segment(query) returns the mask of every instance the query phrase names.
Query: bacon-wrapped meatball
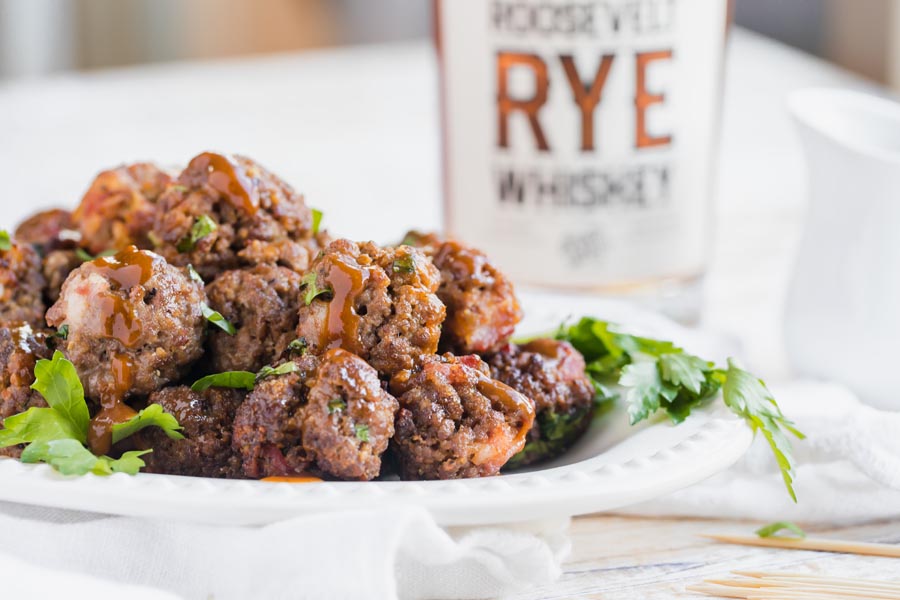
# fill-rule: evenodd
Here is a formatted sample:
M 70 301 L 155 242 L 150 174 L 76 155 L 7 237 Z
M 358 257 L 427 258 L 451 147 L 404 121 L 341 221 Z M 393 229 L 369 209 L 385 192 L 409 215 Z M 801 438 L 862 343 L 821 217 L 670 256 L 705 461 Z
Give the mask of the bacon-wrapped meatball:
M 400 410 L 397 417 L 393 449 L 400 466 L 401 476 L 407 479 L 448 479 L 490 476 L 497 474 L 507 461 L 522 449 L 534 419 L 533 402 L 504 384 L 490 378 L 487 366 L 476 356 L 455 357 L 446 353 L 441 357 L 436 356 L 424 357 L 421 369 L 408 380 L 394 383 L 392 389 L 399 391 Z
M 157 200 L 172 180 L 172 174 L 150 163 L 133 163 L 102 172 L 93 181 L 72 216 L 73 223 L 81 233 L 81 246 L 94 255 L 111 250 L 121 250 L 133 245 L 143 249 L 153 249 L 150 234 L 157 214 Z
M 480 354 L 495 351 L 508 342 L 517 324 L 523 316 L 511 282 L 490 261 L 484 253 L 454 240 L 441 241 L 436 235 L 427 235 L 411 232 L 404 238 L 404 243 L 422 248 L 441 272 L 441 283 L 437 294 L 448 310 L 441 337 L 441 349 L 461 355 L 472 353 Z
M 581 354 L 567 342 L 550 339 L 538 339 L 521 346 L 510 345 L 487 359 L 493 377 L 525 395 L 534 402 L 537 414 L 535 424 L 530 433 L 525 449 L 510 462 L 515 466 L 522 466 L 560 455 L 582 436 L 589 425 L 593 416 L 595 391 L 592 384 L 585 374 L 585 362 Z
M 159 211 L 154 234 L 160 244 L 158 251 L 171 263 L 181 266 L 192 264 L 208 282 L 223 272 L 240 266 L 273 260 L 297 270 L 305 269 L 312 237 L 312 215 L 303 198 L 287 184 L 249 158 L 206 152 L 195 157 L 159 201 Z
M 445 310 L 435 293 L 439 284 L 438 272 L 420 251 L 408 246 L 382 248 L 371 242 L 357 244 L 348 240 L 341 239 L 331 243 L 313 263 L 310 274 L 304 278 L 305 300 L 299 311 L 298 336 L 306 340 L 312 353 L 319 354 L 329 349 L 340 347 L 355 353 L 371 364 L 381 375 L 389 377 L 401 371 L 414 368 L 420 358 L 436 352 Z
M 379 475 L 382 458 L 394 433 L 394 422 L 398 401 L 381 387 L 376 371 L 358 357 L 342 349 L 333 349 L 320 358 L 307 355 L 297 359 L 297 372 L 265 379 L 259 383 L 238 411 L 234 431 L 234 446 L 243 459 L 244 474 L 250 477 L 287 476 L 310 471 L 345 480 L 370 480 Z
M 233 337 L 224 331 L 215 329 L 210 331 L 208 341 L 209 359 L 212 371 L 245 370 L 255 372 L 279 358 L 296 335 L 301 294 L 302 277 L 295 272 L 283 267 L 260 265 L 252 268 L 227 271 L 206 287 L 210 307 L 222 314 L 238 330 Z
M 247 393 L 241 390 L 213 388 L 197 393 L 184 385 L 162 389 L 150 395 L 148 404 L 160 404 L 167 413 L 174 415 L 181 427 L 185 439 L 170 439 L 161 429 L 149 428 L 138 433 L 137 448 L 151 448 L 153 452 L 144 456 L 147 472 L 192 476 L 223 478 L 241 478 L 240 460 L 232 449 L 232 431 L 235 414 Z

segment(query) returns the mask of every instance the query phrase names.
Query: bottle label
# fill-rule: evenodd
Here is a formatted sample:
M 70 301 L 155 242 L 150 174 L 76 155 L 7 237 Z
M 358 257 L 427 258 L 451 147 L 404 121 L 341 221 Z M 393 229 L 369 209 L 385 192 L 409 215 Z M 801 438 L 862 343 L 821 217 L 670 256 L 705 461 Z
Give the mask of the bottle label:
M 442 64 L 446 178 L 446 220 L 449 233 L 485 250 L 517 281 L 579 287 L 640 283 L 660 278 L 696 276 L 703 271 L 710 240 L 710 186 L 718 119 L 727 0 L 494 0 L 488 1 L 444 0 L 438 4 L 440 60 Z

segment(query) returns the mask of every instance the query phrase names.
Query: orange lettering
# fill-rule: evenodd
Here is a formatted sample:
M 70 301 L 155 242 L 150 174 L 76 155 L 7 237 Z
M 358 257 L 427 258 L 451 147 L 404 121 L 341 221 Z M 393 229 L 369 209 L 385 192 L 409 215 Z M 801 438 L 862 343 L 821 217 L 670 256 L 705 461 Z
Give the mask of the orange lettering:
M 594 110 L 601 100 L 602 91 L 604 86 L 615 56 L 610 54 L 602 56 L 600 64 L 592 82 L 586 85 L 580 79 L 572 55 L 561 55 L 560 58 L 570 87 L 573 93 L 575 102 L 579 107 L 581 114 L 581 151 L 590 151 L 594 149 L 594 123 L 593 118 Z
M 646 88 L 646 69 L 650 63 L 658 60 L 671 59 L 672 55 L 672 50 L 662 50 L 636 54 L 636 94 L 635 98 L 636 112 L 636 148 L 643 148 L 671 145 L 672 135 L 652 136 L 646 130 L 646 111 L 651 105 L 664 103 L 665 95 L 661 93 L 649 93 Z
M 546 63 L 539 57 L 532 54 L 505 52 L 500 52 L 497 56 L 498 106 L 498 146 L 504 148 L 509 147 L 508 124 L 510 114 L 514 111 L 521 111 L 526 115 L 539 150 L 548 151 L 549 147 L 538 119 L 538 111 L 546 101 L 549 84 Z M 508 76 L 511 69 L 518 66 L 528 68 L 533 72 L 535 80 L 535 92 L 531 99 L 517 99 L 509 97 L 508 88 Z

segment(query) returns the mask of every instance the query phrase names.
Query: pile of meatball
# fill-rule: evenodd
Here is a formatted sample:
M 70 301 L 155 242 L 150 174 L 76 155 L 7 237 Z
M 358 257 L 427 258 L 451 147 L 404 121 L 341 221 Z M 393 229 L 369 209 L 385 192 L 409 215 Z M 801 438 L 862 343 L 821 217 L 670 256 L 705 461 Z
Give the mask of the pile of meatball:
M 289 185 L 247 157 L 203 152 L 178 174 L 145 162 L 122 166 L 97 175 L 74 212 L 59 209 L 42 212 L 21 223 L 0 252 L 0 420 L 46 402 L 32 387 L 35 362 L 60 350 L 75 366 L 96 425 L 123 418 L 148 405 L 159 404 L 178 419 L 186 439 L 174 440 L 153 427 L 117 444 L 91 439 L 92 450 L 113 455 L 132 449 L 148 449 L 146 471 L 187 476 L 249 478 L 312 476 L 341 480 L 369 480 L 394 474 L 404 479 L 452 479 L 495 475 L 530 443 L 540 441 L 542 417 L 576 415 L 586 425 L 593 409 L 594 391 L 584 372 L 584 360 L 569 344 L 547 338 L 516 346 L 509 339 L 523 314 L 511 283 L 482 252 L 455 241 L 413 232 L 394 247 L 338 238 L 318 229 L 314 213 Z M 252 391 L 219 386 L 193 392 L 191 384 L 204 376 L 229 371 L 261 372 Z M 210 321 L 214 310 L 234 327 L 229 331 Z M 0 452 L 16 458 L 22 448 L 11 447 Z M 533 452 L 526 462 L 550 458 Z

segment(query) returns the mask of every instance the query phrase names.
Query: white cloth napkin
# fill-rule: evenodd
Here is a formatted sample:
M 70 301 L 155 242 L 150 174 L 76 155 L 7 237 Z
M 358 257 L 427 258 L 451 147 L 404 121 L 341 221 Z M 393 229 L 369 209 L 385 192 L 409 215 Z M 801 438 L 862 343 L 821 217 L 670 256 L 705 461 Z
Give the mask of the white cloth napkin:
M 414 507 L 338 513 L 298 518 L 265 527 L 217 527 L 127 518 L 108 517 L 0 503 L 0 581 L 4 581 L 2 596 L 20 600 L 66 598 L 166 600 L 184 599 L 360 599 L 489 598 L 555 580 L 560 574 L 559 565 L 569 551 L 568 520 L 511 528 L 489 528 L 446 532 L 422 509 Z
M 799 503 L 793 503 L 787 494 L 767 444 L 760 436 L 745 457 L 732 468 L 704 482 L 666 497 L 625 510 L 629 514 L 698 516 L 705 517 L 747 518 L 776 521 L 788 519 L 809 522 L 849 523 L 900 518 L 900 412 L 880 411 L 862 404 L 853 393 L 839 385 L 819 382 L 793 382 L 769 386 L 783 410 L 807 436 L 806 441 L 794 443 L 795 455 L 799 463 L 794 485 Z

